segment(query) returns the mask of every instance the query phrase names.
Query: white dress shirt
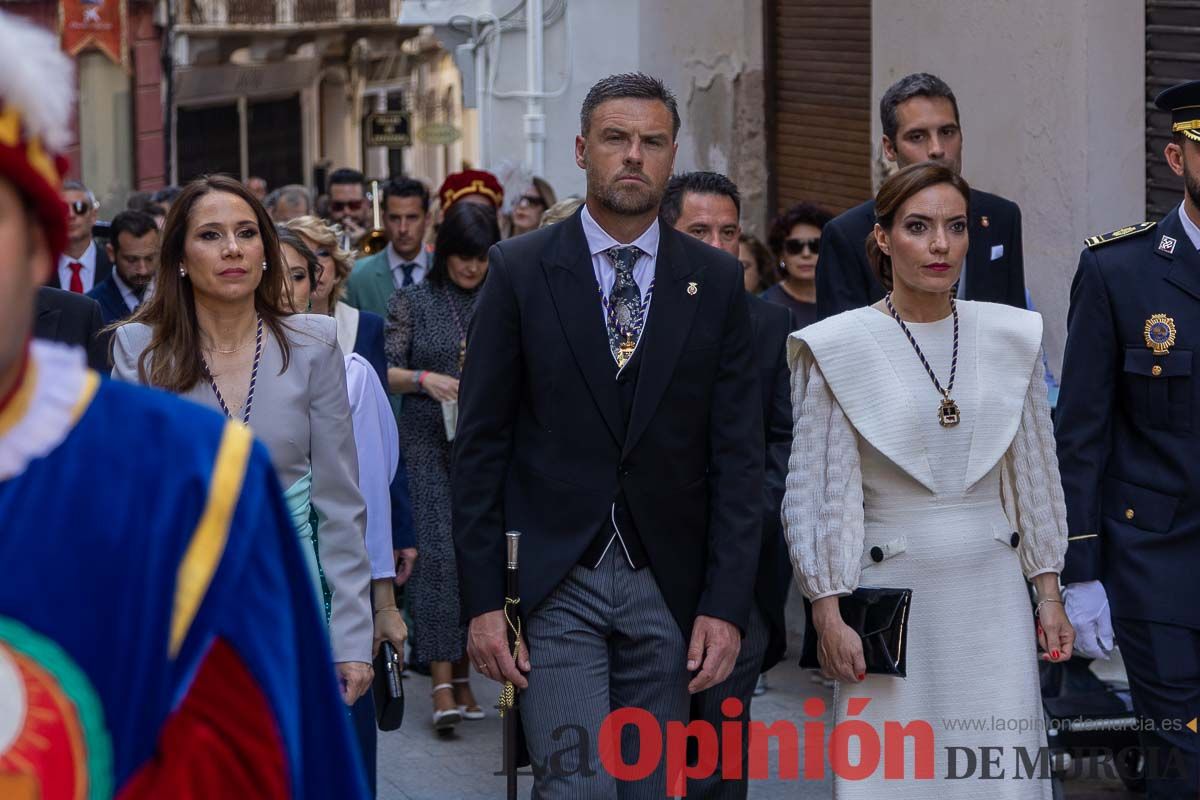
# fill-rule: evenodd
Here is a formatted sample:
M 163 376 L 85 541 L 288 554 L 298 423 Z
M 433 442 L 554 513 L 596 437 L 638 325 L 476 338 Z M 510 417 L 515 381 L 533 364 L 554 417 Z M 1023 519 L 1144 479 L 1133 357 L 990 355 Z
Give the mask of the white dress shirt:
M 595 221 L 585 205 L 581 215 L 584 234 L 588 244 L 595 276 L 604 299 L 599 298 L 603 321 L 607 329 L 607 317 L 606 302 L 610 295 L 616 278 L 615 268 L 612 261 L 605 253 L 609 249 L 622 246 Z M 634 266 L 633 275 L 644 302 L 654 280 L 660 236 L 659 222 L 656 218 L 645 231 L 629 244 L 640 248 L 641 254 Z M 643 320 L 643 328 L 650 311 L 647 304 Z
M 1186 211 L 1184 204 L 1182 202 L 1178 210 L 1182 225 L 1189 239 L 1196 250 L 1200 251 L 1200 228 L 1189 216 Z
M 583 229 L 589 248 L 596 280 L 603 298 L 600 303 L 603 323 L 607 332 L 608 321 L 606 304 L 616 280 L 615 266 L 606 253 L 610 248 L 622 246 L 595 221 L 585 205 L 581 215 Z M 633 268 L 633 276 L 643 299 L 643 330 L 649 315 L 650 305 L 645 302 L 655 277 L 657 254 L 660 241 L 659 221 L 655 219 L 630 245 L 638 247 L 641 252 Z M 593 568 L 598 567 L 614 541 L 619 541 L 630 566 L 634 566 L 615 521 L 615 504 L 610 512 L 614 533 Z M 639 332 L 638 345 L 641 337 Z
M 72 273 L 69 264 L 77 262 L 83 265 L 80 274 L 84 293 L 90 292 L 95 287 L 96 267 L 96 244 L 94 240 L 89 245 L 87 249 L 78 259 L 72 258 L 66 254 L 60 255 L 58 266 L 59 285 L 65 289 L 69 289 Z
M 345 355 L 347 386 L 359 471 L 359 487 L 367 508 L 365 539 L 372 580 L 396 576 L 392 548 L 392 527 L 390 485 L 398 466 L 399 448 L 396 422 L 387 397 L 375 371 L 360 354 Z
M 139 299 L 133 290 L 121 277 L 115 265 L 111 274 L 122 298 L 130 312 L 134 311 L 143 303 L 147 301 L 151 298 L 153 291 L 153 281 L 148 285 L 144 291 L 141 299 Z
M 410 262 L 401 257 L 395 250 L 389 242 L 386 251 L 395 289 L 403 288 L 404 272 L 401 266 L 407 263 L 414 263 L 418 265 L 413 271 L 413 284 L 421 283 L 427 274 L 431 265 L 431 253 L 423 246 L 415 259 Z

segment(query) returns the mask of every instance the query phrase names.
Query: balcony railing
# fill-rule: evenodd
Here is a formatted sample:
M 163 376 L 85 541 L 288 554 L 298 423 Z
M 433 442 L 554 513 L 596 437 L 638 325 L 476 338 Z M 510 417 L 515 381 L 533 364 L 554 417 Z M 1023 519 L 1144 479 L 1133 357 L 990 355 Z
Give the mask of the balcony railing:
M 277 27 L 292 28 L 309 25 L 336 26 L 395 22 L 399 18 L 401 0 L 186 0 L 181 24 L 192 29 L 247 29 L 267 30 Z

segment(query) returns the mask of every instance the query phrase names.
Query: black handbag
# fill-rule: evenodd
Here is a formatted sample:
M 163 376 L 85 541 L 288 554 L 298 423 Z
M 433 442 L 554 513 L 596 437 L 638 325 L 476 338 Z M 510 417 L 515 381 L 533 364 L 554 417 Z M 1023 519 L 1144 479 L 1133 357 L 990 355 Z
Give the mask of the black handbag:
M 383 641 L 374 662 L 373 691 L 377 724 L 381 731 L 393 731 L 401 726 L 404 714 L 404 691 L 401 673 L 401 662 L 397 651 L 389 641 Z
M 839 598 L 839 606 L 842 618 L 862 639 L 866 673 L 906 677 L 907 627 L 912 591 L 908 589 L 860 587 L 850 595 Z M 811 604 L 805 599 L 806 629 L 799 667 L 807 669 L 819 669 L 818 650 L 818 636 L 813 624 Z

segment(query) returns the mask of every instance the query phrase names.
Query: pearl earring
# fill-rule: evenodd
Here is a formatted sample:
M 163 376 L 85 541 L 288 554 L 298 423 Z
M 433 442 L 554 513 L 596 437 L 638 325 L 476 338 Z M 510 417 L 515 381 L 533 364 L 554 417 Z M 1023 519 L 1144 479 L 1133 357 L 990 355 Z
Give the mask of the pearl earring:
M 262 263 L 262 268 L 265 272 L 268 268 L 268 263 L 265 259 Z
M 179 267 L 179 273 L 181 278 L 187 276 L 187 273 L 185 269 L 182 264 Z

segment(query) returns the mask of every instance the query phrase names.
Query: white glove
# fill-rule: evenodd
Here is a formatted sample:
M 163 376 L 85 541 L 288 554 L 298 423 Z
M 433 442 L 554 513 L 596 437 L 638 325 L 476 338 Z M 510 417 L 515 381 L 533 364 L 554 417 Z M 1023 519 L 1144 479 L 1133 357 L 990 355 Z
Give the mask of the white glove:
M 1105 590 L 1100 580 L 1068 584 L 1063 591 L 1065 611 L 1076 633 L 1073 652 L 1086 658 L 1108 660 L 1113 647 L 1113 633 L 1109 605 Z

